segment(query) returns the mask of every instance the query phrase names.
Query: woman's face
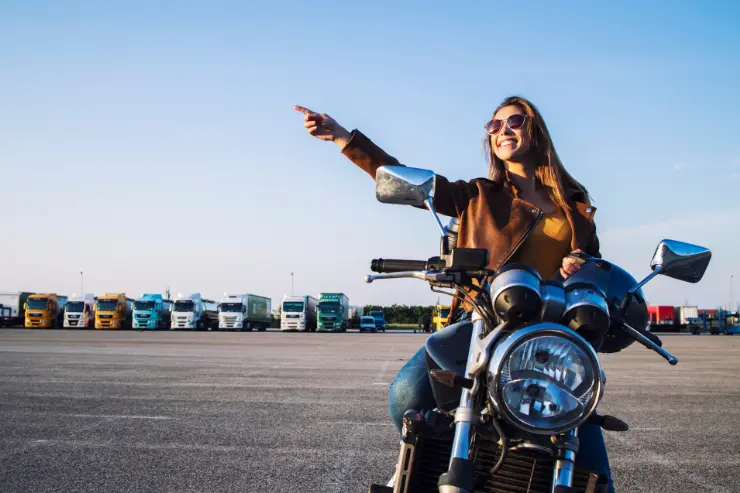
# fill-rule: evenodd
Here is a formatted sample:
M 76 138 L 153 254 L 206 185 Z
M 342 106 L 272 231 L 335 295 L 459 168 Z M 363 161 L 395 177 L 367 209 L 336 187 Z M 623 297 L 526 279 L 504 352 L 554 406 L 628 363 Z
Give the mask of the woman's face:
M 490 142 L 496 156 L 503 161 L 515 161 L 525 156 L 529 148 L 530 143 L 530 139 L 526 129 L 529 122 L 525 121 L 525 125 L 517 129 L 511 129 L 506 122 L 510 116 L 515 114 L 526 115 L 524 111 L 517 106 L 505 106 L 495 113 L 494 119 L 502 120 L 504 123 L 498 133 L 490 136 Z

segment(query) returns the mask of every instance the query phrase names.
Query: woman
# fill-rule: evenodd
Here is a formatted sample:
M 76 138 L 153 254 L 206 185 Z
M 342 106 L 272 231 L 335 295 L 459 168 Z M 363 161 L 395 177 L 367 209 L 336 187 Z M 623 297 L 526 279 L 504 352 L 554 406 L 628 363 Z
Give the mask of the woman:
M 459 219 L 458 248 L 487 248 L 491 252 L 489 268 L 494 270 L 510 262 L 526 264 L 538 271 L 543 278 L 564 278 L 576 272 L 580 266 L 576 251 L 600 258 L 599 245 L 593 220 L 595 208 L 591 206 L 587 191 L 566 171 L 557 154 L 542 116 L 532 103 L 522 97 L 509 97 L 498 107 L 485 127 L 487 133 L 484 143 L 489 163 L 488 178 L 451 182 L 438 174 L 436 181 L 434 205 L 439 213 Z M 378 167 L 387 164 L 401 164 L 357 130 L 348 131 L 329 116 L 296 105 L 296 110 L 304 114 L 304 126 L 312 136 L 338 144 L 344 155 L 374 178 Z M 408 409 L 427 410 L 435 406 L 425 366 L 423 346 L 401 370 L 390 387 L 390 413 L 400 433 L 403 413 Z M 601 429 L 594 425 L 583 425 L 579 431 L 581 446 L 577 462 L 581 467 L 593 467 L 609 477 L 611 491 L 611 476 Z

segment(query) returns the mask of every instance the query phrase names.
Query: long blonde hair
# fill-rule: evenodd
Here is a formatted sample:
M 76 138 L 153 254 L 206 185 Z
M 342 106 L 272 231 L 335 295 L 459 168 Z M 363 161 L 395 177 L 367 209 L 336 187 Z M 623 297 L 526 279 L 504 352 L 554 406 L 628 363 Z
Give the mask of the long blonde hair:
M 494 111 L 494 115 L 502 108 L 509 106 L 517 106 L 527 114 L 526 130 L 530 139 L 530 153 L 534 153 L 535 170 L 536 178 L 546 187 L 551 198 L 558 207 L 565 209 L 569 208 L 566 188 L 582 192 L 586 203 L 590 203 L 590 197 L 584 187 L 568 173 L 558 156 L 546 125 L 538 109 L 527 99 L 517 96 L 512 96 L 505 99 L 498 108 Z M 488 179 L 501 183 L 505 180 L 506 172 L 505 163 L 496 156 L 491 144 L 490 135 L 487 135 L 484 142 L 484 148 L 489 165 Z

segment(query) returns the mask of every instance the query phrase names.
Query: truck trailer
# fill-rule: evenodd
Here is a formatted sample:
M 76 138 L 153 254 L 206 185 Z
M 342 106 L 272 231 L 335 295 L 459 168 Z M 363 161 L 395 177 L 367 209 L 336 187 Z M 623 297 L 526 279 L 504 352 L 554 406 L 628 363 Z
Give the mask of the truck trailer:
M 144 293 L 134 301 L 133 314 L 133 328 L 144 329 L 169 329 L 171 322 L 171 311 L 173 303 L 171 300 L 165 300 L 161 294 L 150 294 Z
M 96 299 L 93 293 L 88 293 L 80 296 L 74 294 L 69 298 L 64 310 L 64 328 L 92 328 L 94 325 L 94 310 Z
M 0 314 L 0 327 L 20 327 L 24 326 L 25 320 L 25 307 L 28 297 L 34 293 L 28 292 L 0 292 L 0 304 L 4 308 Z
M 296 331 L 315 332 L 317 327 L 317 314 L 318 300 L 310 296 L 285 296 L 282 302 L 281 309 L 281 316 L 280 325 L 281 331 Z
M 234 294 L 230 295 L 225 293 L 218 308 L 219 326 L 220 329 L 229 330 L 250 331 L 256 328 L 258 331 L 264 331 L 269 327 L 271 320 L 271 299 L 269 298 L 252 294 Z
M 67 301 L 67 297 L 53 293 L 37 293 L 29 296 L 26 303 L 25 320 L 24 326 L 27 328 L 58 328 L 63 325 L 64 311 L 64 307 Z
M 106 293 L 99 297 L 95 306 L 95 329 L 132 329 L 133 299 L 127 297 L 125 293 Z
M 318 309 L 318 322 L 317 331 L 324 332 L 345 332 L 349 324 L 349 298 L 343 293 L 320 293 Z
M 203 299 L 200 293 L 193 293 L 188 295 L 178 294 L 173 306 L 171 314 L 171 329 L 210 330 L 218 327 L 218 305 L 213 300 Z

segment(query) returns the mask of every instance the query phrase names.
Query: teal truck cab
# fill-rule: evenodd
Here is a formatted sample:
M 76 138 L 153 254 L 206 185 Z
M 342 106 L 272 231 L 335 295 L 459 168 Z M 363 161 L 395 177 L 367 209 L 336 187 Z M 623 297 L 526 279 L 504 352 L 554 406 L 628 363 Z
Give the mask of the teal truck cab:
M 344 293 L 321 293 L 319 298 L 317 331 L 322 332 L 346 332 L 349 324 L 349 299 Z
M 134 301 L 133 314 L 133 328 L 144 329 L 170 329 L 171 315 L 172 301 L 163 299 L 162 294 L 143 294 Z

